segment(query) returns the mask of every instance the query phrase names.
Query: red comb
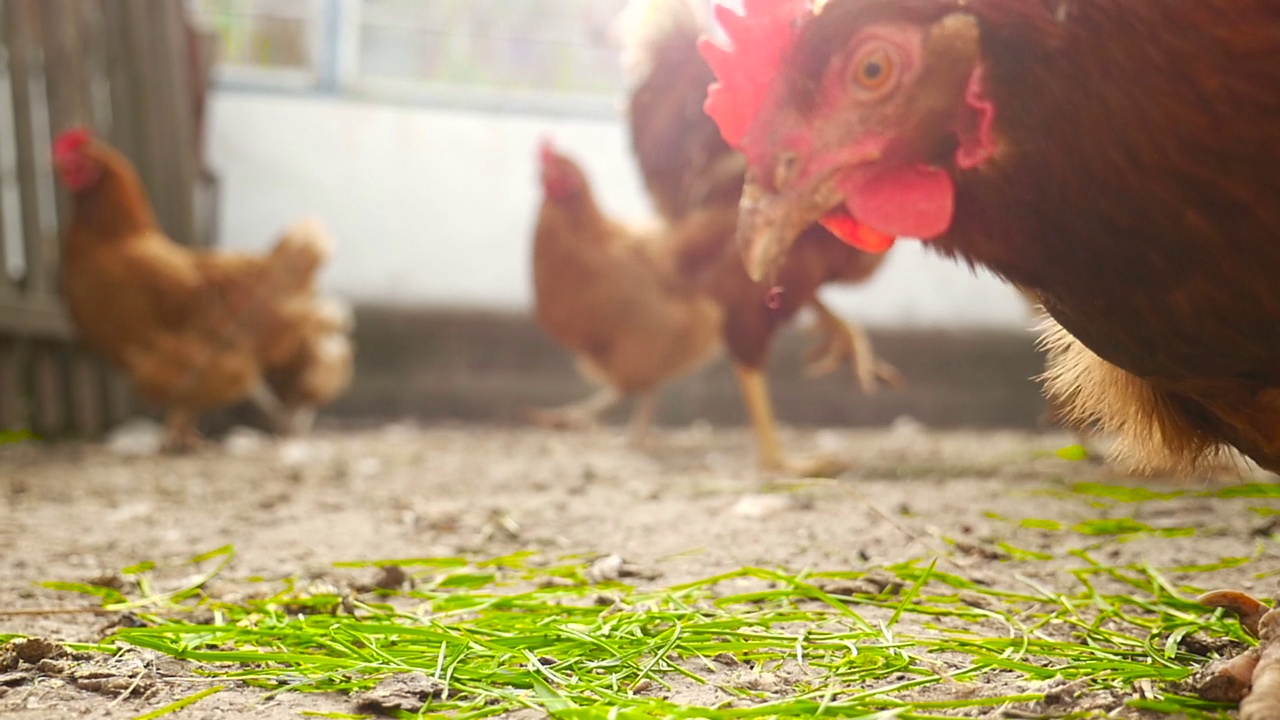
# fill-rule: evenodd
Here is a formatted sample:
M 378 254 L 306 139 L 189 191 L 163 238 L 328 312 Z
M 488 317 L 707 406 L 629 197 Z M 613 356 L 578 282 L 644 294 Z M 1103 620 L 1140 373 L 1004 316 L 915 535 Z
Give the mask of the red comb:
M 740 149 L 748 129 L 766 101 L 773 81 L 797 36 L 796 22 L 812 12 L 811 0 L 743 0 L 744 12 L 740 16 L 724 5 L 718 3 L 714 9 L 716 20 L 727 36 L 727 44 L 721 45 L 704 36 L 699 43 L 699 50 L 719 81 L 710 87 L 704 111 L 717 123 L 726 142 L 735 148 Z
M 87 128 L 77 127 L 67 130 L 57 136 L 53 143 L 53 154 L 54 158 L 63 157 L 75 153 L 92 139 L 92 134 Z

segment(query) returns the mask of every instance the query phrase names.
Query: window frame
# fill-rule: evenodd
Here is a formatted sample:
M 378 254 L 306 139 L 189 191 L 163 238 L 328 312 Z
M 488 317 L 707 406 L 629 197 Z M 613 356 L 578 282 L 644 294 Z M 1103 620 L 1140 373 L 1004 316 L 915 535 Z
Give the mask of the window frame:
M 549 89 L 527 90 L 444 83 L 417 79 L 381 78 L 362 73 L 362 50 L 366 0 L 309 0 L 312 23 L 308 41 L 316 67 L 305 69 L 261 67 L 215 63 L 214 80 L 218 88 L 247 91 L 283 91 L 334 95 L 368 101 L 486 112 L 522 113 L 590 118 L 615 118 L 625 102 L 625 90 L 620 86 L 616 92 L 578 92 Z M 195 7 L 201 0 L 188 0 Z
M 333 52 L 331 35 L 332 11 L 340 3 L 347 4 L 352 0 L 305 0 L 308 6 L 306 20 L 309 30 L 305 38 L 309 55 L 313 60 L 311 68 L 277 67 L 230 63 L 220 59 L 215 63 L 212 72 L 214 81 L 219 88 L 244 89 L 309 91 L 322 89 L 331 73 L 329 69 Z M 207 14 L 201 8 L 201 0 L 188 0 L 188 9 L 196 19 L 202 19 Z

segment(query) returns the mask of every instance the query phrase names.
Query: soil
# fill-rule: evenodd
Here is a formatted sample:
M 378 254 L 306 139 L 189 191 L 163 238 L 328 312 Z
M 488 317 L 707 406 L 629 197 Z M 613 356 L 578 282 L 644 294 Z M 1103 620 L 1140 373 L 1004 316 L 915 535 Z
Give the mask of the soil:
M 973 578 L 998 578 L 1007 571 L 999 554 L 981 551 L 1002 538 L 1026 549 L 1060 551 L 1064 536 L 1018 528 L 1017 519 L 1044 518 L 1071 524 L 1098 517 L 1130 517 L 1155 527 L 1195 527 L 1195 537 L 1160 537 L 1150 534 L 1104 545 L 1105 560 L 1118 564 L 1143 561 L 1159 568 L 1208 563 L 1227 557 L 1262 555 L 1249 565 L 1196 577 L 1196 582 L 1272 595 L 1272 581 L 1254 579 L 1260 569 L 1280 567 L 1276 518 L 1251 509 L 1277 500 L 1188 497 L 1155 503 L 1104 503 L 1069 491 L 1080 482 L 1135 484 L 1163 491 L 1274 479 L 1245 470 L 1193 481 L 1127 478 L 1100 462 L 1063 460 L 1055 452 L 1074 441 L 1069 435 L 1010 432 L 935 432 L 904 421 L 885 431 L 787 431 L 783 438 L 796 453 L 834 454 L 853 464 L 839 479 L 794 481 L 757 472 L 749 433 L 697 425 L 658 433 L 644 452 L 631 448 L 617 429 L 570 433 L 454 426 L 327 429 L 306 440 L 275 441 L 243 431 L 193 456 L 155 457 L 127 435 L 112 445 L 0 446 L 0 632 L 65 642 L 99 641 L 119 619 L 85 612 L 20 612 L 83 608 L 84 598 L 42 588 L 44 581 L 90 582 L 143 560 L 174 563 L 231 543 L 239 553 L 220 583 L 253 577 L 322 576 L 337 561 L 459 555 L 484 559 L 529 549 L 552 555 L 617 555 L 655 573 L 652 583 L 670 585 L 748 566 L 856 570 L 923 557 L 943 556 L 951 571 Z M 210 685 L 183 662 L 132 649 L 113 658 L 69 655 L 56 646 L 31 645 L 36 673 L 0 675 L 0 716 L 14 718 L 134 718 Z M 232 687 L 173 715 L 179 718 L 297 718 L 303 712 L 353 713 L 354 699 L 340 695 L 264 694 L 250 687 Z M 1036 580 L 1069 588 L 1065 570 L 1080 561 L 1059 554 Z M 704 702 L 692 689 L 685 702 Z

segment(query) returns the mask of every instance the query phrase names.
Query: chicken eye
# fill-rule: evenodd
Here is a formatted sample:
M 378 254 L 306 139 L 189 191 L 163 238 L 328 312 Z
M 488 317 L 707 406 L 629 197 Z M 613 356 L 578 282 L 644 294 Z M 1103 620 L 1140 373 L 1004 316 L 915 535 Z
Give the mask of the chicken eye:
M 897 58 L 890 48 L 879 43 L 860 52 L 855 59 L 851 68 L 851 82 L 857 89 L 866 93 L 878 94 L 884 92 L 891 86 L 897 71 Z

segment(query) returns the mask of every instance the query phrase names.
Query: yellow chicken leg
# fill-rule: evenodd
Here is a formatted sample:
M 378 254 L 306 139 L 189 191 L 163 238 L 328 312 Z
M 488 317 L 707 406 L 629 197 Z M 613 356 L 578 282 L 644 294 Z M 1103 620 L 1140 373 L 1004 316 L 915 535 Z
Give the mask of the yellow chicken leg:
M 776 420 L 769 392 L 766 375 L 759 369 L 739 365 L 735 367 L 742 390 L 745 404 L 755 433 L 760 467 L 767 471 L 782 472 L 808 477 L 833 477 L 847 468 L 846 464 L 834 458 L 819 458 L 804 462 L 791 461 L 785 458 L 776 430 Z
M 904 389 L 906 383 L 900 372 L 890 364 L 876 357 L 872 343 L 863 329 L 859 326 L 842 320 L 816 298 L 810 305 L 818 316 L 813 331 L 821 337 L 807 355 L 808 365 L 806 373 L 812 377 L 825 376 L 837 370 L 846 363 L 850 365 L 861 390 L 869 396 L 877 391 L 879 383 L 883 383 L 896 390 Z

